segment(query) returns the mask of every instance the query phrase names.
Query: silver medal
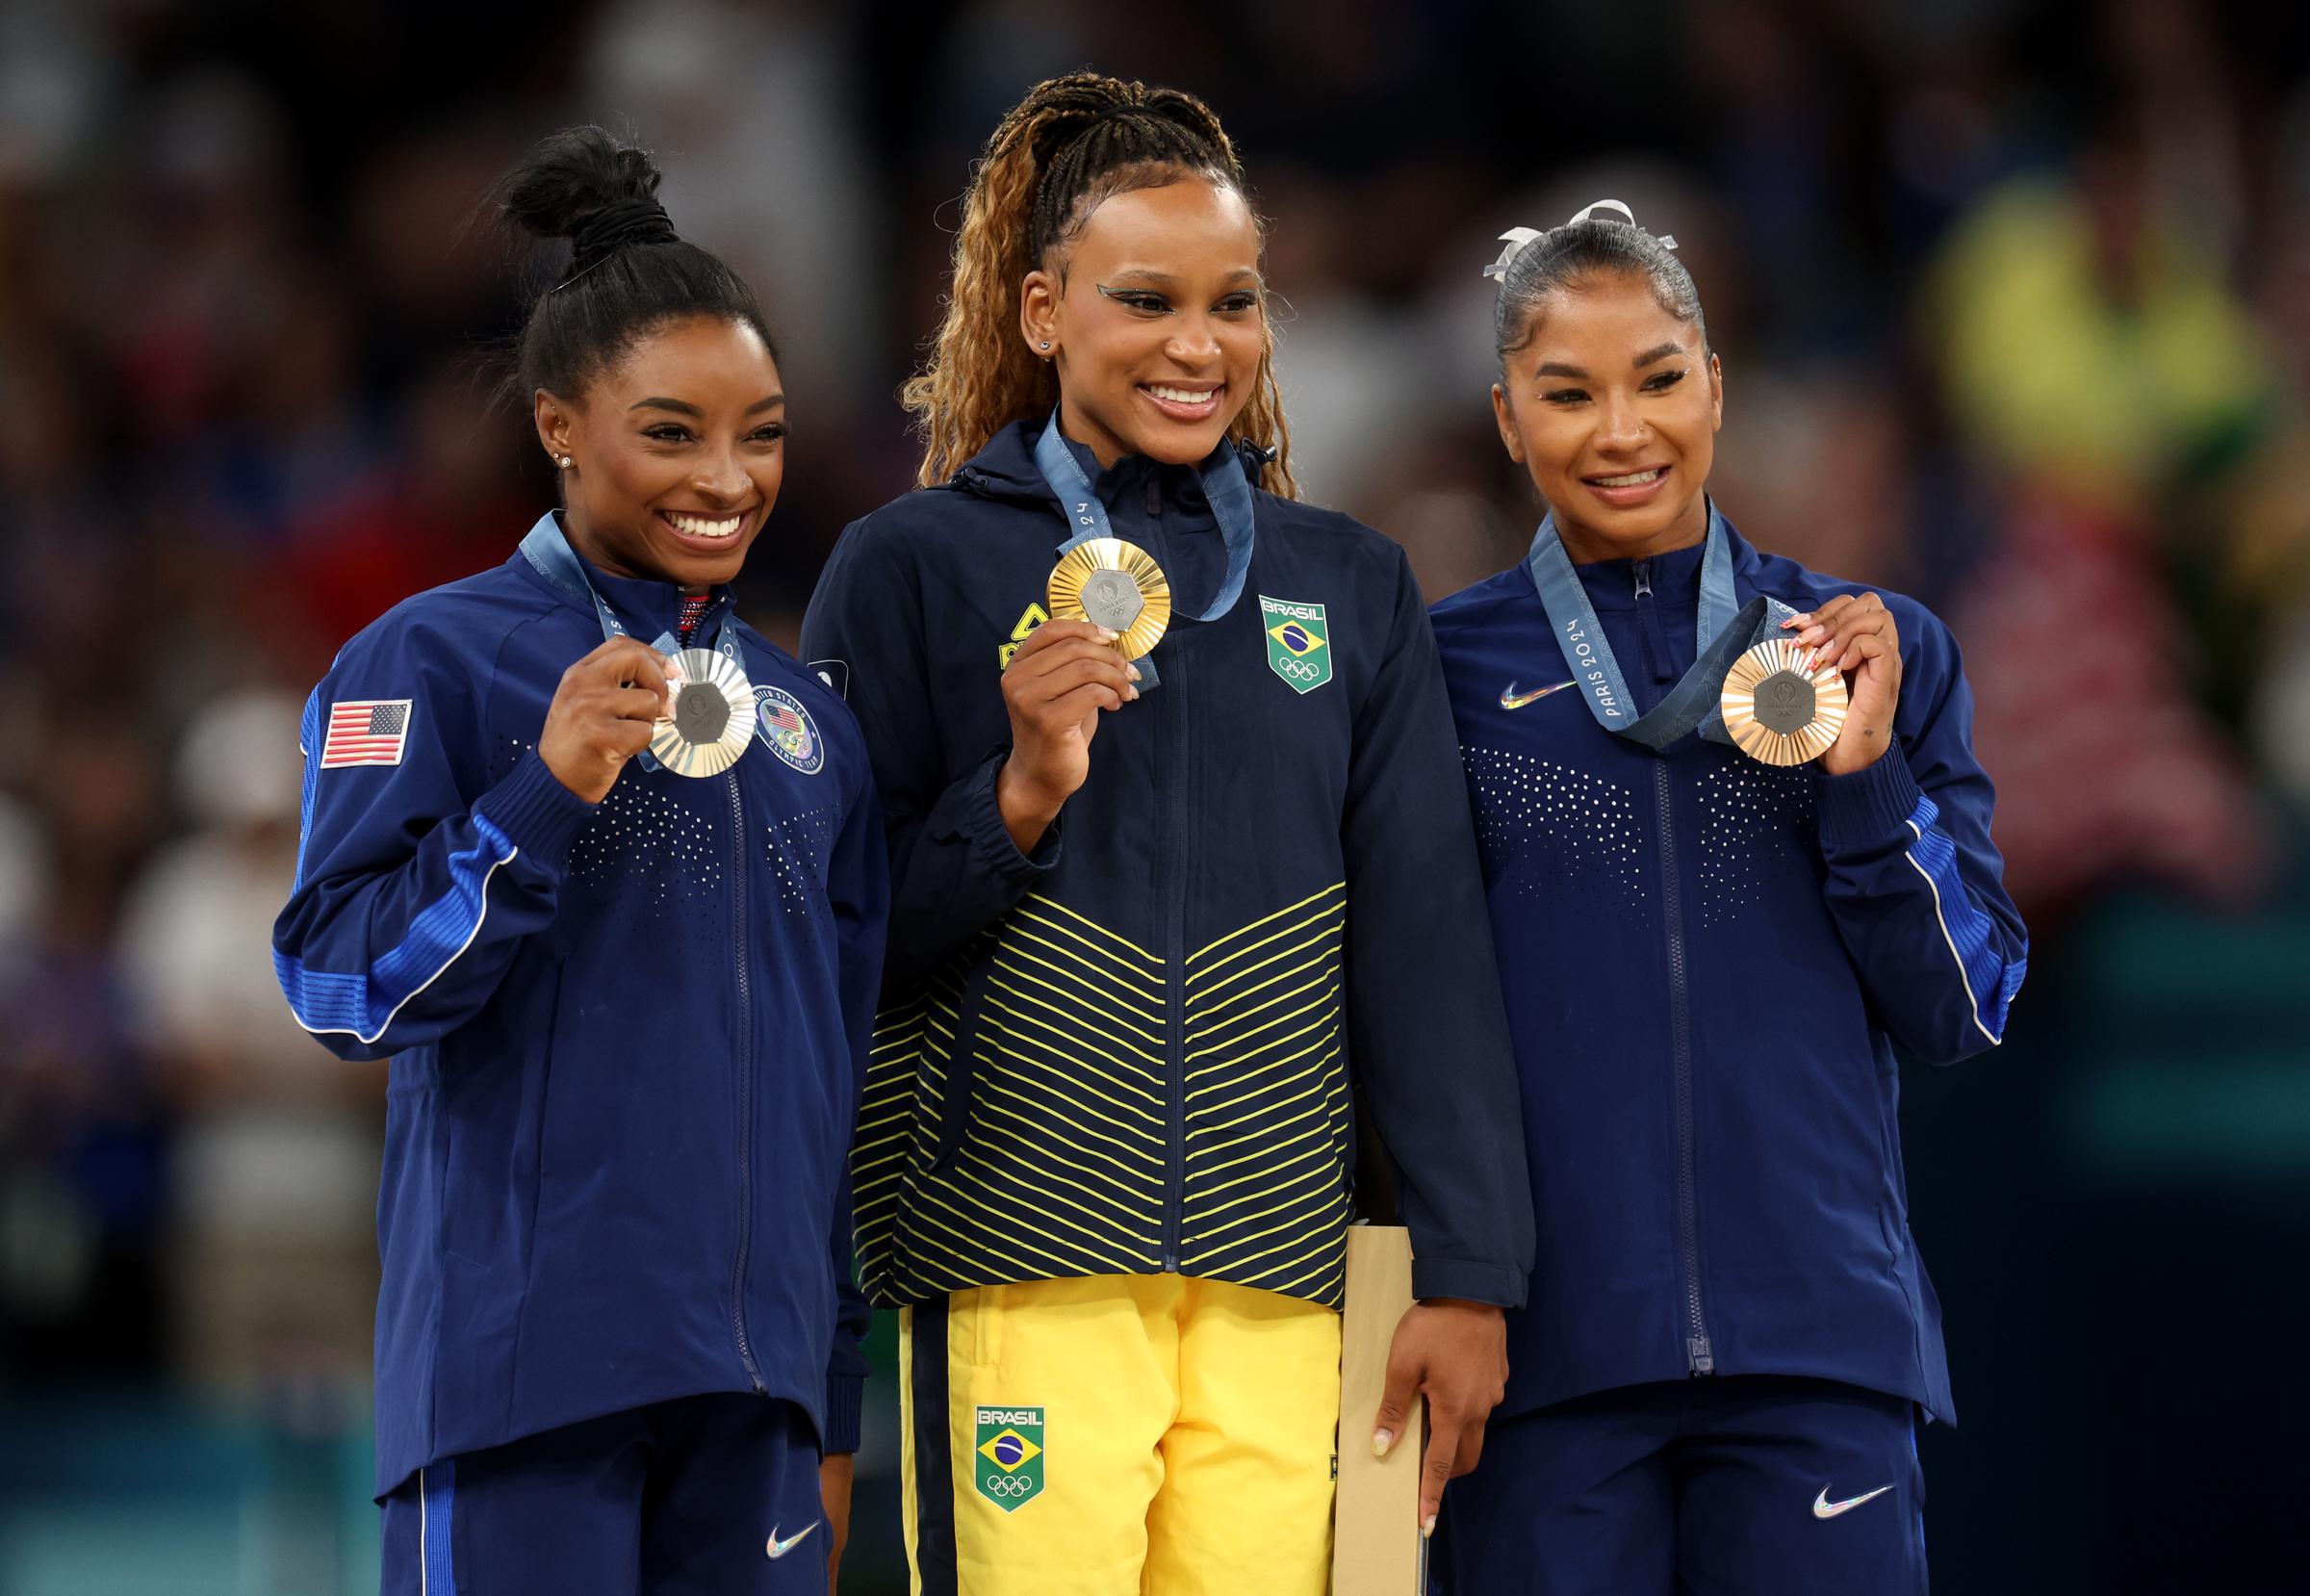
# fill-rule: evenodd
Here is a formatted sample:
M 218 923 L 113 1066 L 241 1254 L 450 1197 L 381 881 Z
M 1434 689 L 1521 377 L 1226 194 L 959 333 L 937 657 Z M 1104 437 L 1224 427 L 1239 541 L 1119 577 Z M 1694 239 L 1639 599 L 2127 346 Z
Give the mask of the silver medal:
M 728 769 L 744 752 L 756 730 L 757 710 L 754 691 L 741 666 L 713 650 L 692 648 L 676 655 L 668 712 L 654 722 L 651 752 L 667 770 L 685 777 L 707 777 Z

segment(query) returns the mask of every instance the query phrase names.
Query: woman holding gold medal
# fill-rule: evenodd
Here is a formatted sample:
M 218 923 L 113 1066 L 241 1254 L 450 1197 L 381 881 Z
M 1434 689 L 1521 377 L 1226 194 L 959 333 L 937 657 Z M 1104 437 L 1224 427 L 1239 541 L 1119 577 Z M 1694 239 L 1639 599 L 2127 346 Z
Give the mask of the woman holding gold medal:
M 730 588 L 783 483 L 787 409 L 774 348 L 756 297 L 726 265 L 674 233 L 648 155 L 587 127 L 555 135 L 506 176 L 495 198 L 508 223 L 574 247 L 527 315 L 511 386 L 558 473 L 561 500 L 496 570 L 411 598 L 349 641 L 307 706 L 303 832 L 295 889 L 275 929 L 276 967 L 296 1018 L 340 1057 L 392 1059 L 380 1223 L 376 1491 L 384 1506 L 382 1588 L 389 1593 L 823 1593 L 844 1527 L 862 1381 L 865 1307 L 850 1289 L 844 1171 L 880 977 L 887 866 L 863 743 L 835 694 L 734 617 Z
M 849 684 L 891 825 L 894 900 L 888 983 L 854 1163 L 860 1256 L 870 1295 L 904 1311 L 907 1541 L 920 1592 L 1318 1592 L 1327 1584 L 1333 1444 L 1394 1446 L 1420 1390 L 1431 1412 L 1423 1511 L 1475 1460 L 1502 1377 L 1502 1309 L 1521 1302 L 1529 1227 L 1510 1074 L 1459 764 L 1424 611 L 1401 550 L 1365 527 L 1296 502 L 1270 359 L 1259 230 L 1232 147 L 1210 109 L 1186 94 L 1084 74 L 1039 85 L 994 132 L 966 199 L 947 318 L 931 369 L 908 392 L 927 440 L 922 487 L 846 531 L 805 622 L 805 654 Z M 1358 1099 L 1392 1155 L 1418 1263 L 1382 1413 L 1339 1414 L 1340 1307 Z
M 1553 230 L 1515 229 L 1499 262 L 1495 412 L 1506 451 L 1528 470 L 1547 510 L 1527 562 L 1439 604 L 1433 615 L 1467 768 L 1519 1066 L 1538 1237 L 1531 1309 L 1511 1316 L 1511 1381 L 1480 1471 L 1449 1498 L 1438 1567 L 1452 1596 L 1913 1592 L 1926 1590 L 1915 1423 L 1953 1417 L 1937 1299 L 1909 1233 L 1897 1124 L 1897 1049 L 1941 1064 L 1997 1045 L 2026 965 L 2026 940 L 1989 834 L 1993 792 L 1969 745 L 1971 697 L 1948 629 L 1911 599 L 1855 591 L 1745 543 L 1705 492 L 1725 392 L 1692 280 L 1663 239 L 1606 200 Z

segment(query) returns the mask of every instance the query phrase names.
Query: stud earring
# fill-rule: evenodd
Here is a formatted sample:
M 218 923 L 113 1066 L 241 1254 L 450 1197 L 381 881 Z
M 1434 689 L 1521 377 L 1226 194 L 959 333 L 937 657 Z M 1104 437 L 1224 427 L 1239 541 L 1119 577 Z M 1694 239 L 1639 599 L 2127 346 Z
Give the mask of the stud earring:
M 1046 351 L 1050 349 L 1051 346 L 1048 341 L 1041 341 L 1039 347 L 1042 349 Z
M 562 454 L 556 457 L 558 466 L 561 470 L 567 470 L 571 468 L 573 463 L 572 455 Z

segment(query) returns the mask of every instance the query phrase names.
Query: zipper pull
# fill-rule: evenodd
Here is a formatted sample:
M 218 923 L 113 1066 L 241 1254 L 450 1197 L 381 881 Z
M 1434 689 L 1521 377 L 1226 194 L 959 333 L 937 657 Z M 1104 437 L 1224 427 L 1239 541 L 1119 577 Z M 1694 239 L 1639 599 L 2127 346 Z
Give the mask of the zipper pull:
M 1658 606 L 1650 579 L 1650 560 L 1644 559 L 1633 562 L 1632 571 L 1637 606 L 1637 613 L 1648 669 L 1653 681 L 1663 683 L 1674 679 L 1669 667 L 1665 641 L 1660 632 Z M 1642 602 L 1649 599 L 1655 602 L 1649 605 Z
M 1150 471 L 1146 483 L 1145 505 L 1146 514 L 1151 518 L 1159 517 L 1161 512 L 1161 484 L 1155 472 Z

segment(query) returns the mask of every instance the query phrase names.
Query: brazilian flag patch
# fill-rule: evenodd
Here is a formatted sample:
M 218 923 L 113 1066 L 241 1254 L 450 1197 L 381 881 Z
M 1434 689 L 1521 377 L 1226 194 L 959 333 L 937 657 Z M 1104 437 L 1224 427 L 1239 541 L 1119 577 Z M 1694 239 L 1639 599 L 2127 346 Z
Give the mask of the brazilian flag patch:
M 1332 680 L 1331 645 L 1323 605 L 1273 599 L 1261 594 L 1262 623 L 1266 637 L 1268 659 L 1272 672 L 1302 695 Z
M 1045 1480 L 1044 1411 L 1041 1407 L 981 1407 L 976 1408 L 973 1472 L 978 1492 L 1006 1512 L 1013 1512 L 1041 1492 Z

